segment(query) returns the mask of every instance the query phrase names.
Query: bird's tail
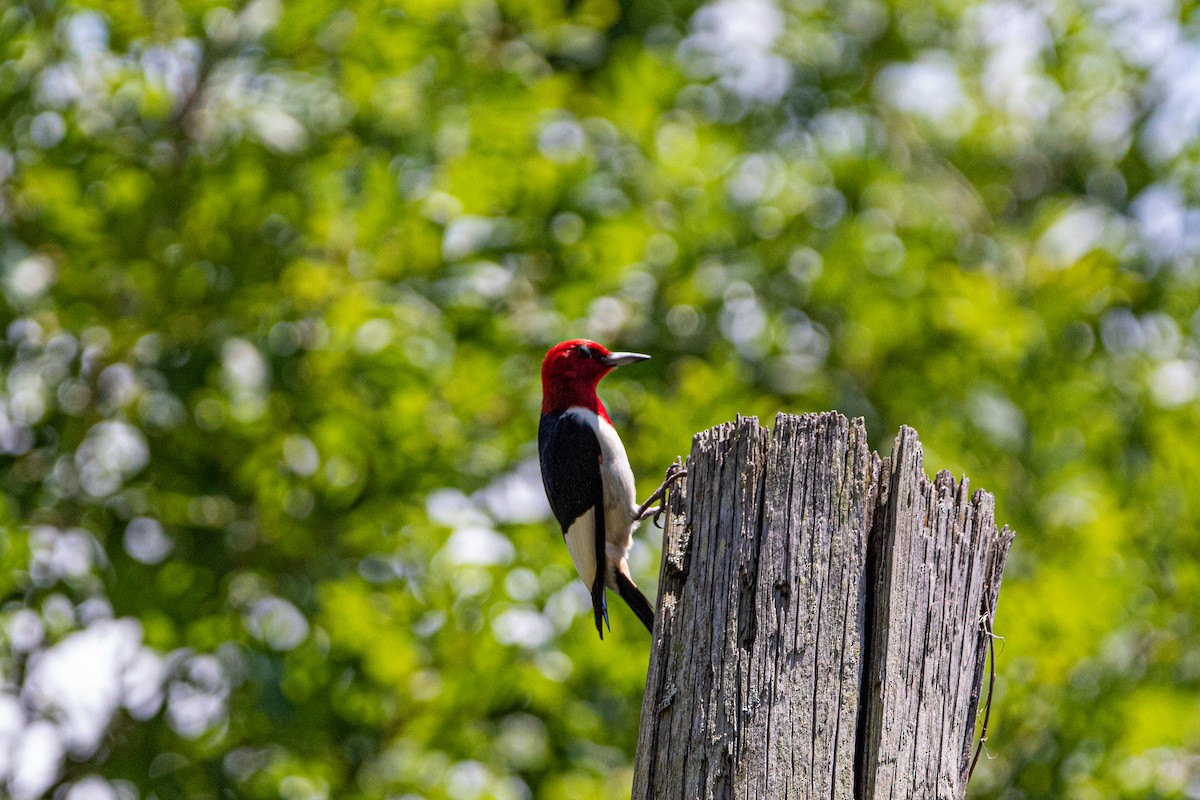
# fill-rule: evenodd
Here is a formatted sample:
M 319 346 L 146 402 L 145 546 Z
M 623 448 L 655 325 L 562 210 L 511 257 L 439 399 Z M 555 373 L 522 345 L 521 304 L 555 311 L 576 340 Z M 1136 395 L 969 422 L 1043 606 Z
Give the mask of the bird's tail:
M 610 629 L 606 600 L 605 586 L 603 573 L 598 570 L 591 589 L 591 595 L 595 624 L 602 641 L 604 636 L 604 626 L 608 625 Z
M 644 624 L 648 631 L 653 632 L 654 610 L 649 601 L 628 576 L 620 569 L 616 569 L 615 574 L 615 580 L 618 592 L 624 601 L 628 604 L 640 621 Z

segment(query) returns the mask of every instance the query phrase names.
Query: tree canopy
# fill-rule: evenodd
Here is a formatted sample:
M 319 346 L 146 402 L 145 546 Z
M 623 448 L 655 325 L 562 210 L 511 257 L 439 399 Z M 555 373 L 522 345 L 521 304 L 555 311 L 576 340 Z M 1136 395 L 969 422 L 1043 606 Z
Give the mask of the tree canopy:
M 125 798 L 610 798 L 628 793 L 650 640 L 623 607 L 603 643 L 541 494 L 536 457 L 540 357 L 554 341 L 581 335 L 654 357 L 604 381 L 601 393 L 625 442 L 644 497 L 695 432 L 741 415 L 834 409 L 860 416 L 884 453 L 901 423 L 919 430 L 930 468 L 947 468 L 996 493 L 999 519 L 1018 531 L 998 609 L 998 684 L 986 757 L 971 784 L 974 798 L 1193 797 L 1200 782 L 1200 403 L 1200 48 L 1193 2 L 958 0 L 468 0 L 251 0 L 30 0 L 0 4 L 0 605 L 0 783 L 15 800 Z M 654 595 L 660 534 L 644 524 L 633 555 L 634 577 Z

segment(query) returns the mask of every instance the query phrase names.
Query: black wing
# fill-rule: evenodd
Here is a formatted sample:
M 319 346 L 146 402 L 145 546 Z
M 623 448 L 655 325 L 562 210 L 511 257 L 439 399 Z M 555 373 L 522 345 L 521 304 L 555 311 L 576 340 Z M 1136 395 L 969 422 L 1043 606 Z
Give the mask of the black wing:
M 602 513 L 603 489 L 600 468 L 600 444 L 593 429 L 575 414 L 556 412 L 542 415 L 539 427 L 539 450 L 542 480 L 553 512 L 564 534 L 575 520 L 594 506 L 599 506 Z
M 600 445 L 593 428 L 575 414 L 557 412 L 542 415 L 539 427 L 539 453 L 543 483 L 553 512 L 565 536 L 572 523 L 590 509 L 595 508 L 595 528 L 594 537 L 596 574 L 590 589 L 596 628 L 603 640 L 603 625 L 608 624 L 605 585 L 607 566 L 604 535 L 605 525 L 602 478 L 600 469 L 601 453 Z

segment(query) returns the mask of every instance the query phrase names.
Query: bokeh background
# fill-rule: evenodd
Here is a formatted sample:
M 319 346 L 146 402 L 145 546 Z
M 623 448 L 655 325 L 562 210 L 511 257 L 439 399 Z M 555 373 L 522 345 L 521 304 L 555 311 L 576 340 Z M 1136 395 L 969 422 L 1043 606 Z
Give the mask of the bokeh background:
M 973 798 L 1200 798 L 1200 315 L 1200 22 L 1195 3 L 1169 0 L 383 0 L 0 1 L 0 794 L 12 798 L 563 799 L 627 797 L 650 638 L 622 606 L 602 644 L 542 496 L 535 458 L 540 356 L 556 340 L 581 335 L 655 356 L 606 380 L 603 394 L 646 494 L 695 432 L 738 415 L 834 409 L 865 417 L 874 446 L 886 454 L 901 423 L 919 429 L 929 469 L 947 468 L 996 493 L 999 519 L 1017 530 L 997 617 L 999 679 L 987 754 L 970 787 Z M 654 596 L 661 533 L 642 528 L 632 568 Z

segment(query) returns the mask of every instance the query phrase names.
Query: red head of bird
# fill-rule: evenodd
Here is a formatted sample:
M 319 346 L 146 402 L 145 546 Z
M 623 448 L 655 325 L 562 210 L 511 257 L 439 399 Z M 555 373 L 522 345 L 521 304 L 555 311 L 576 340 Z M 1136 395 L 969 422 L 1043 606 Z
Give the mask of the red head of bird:
M 600 380 L 615 367 L 647 359 L 650 357 L 641 353 L 613 352 L 593 341 L 585 339 L 574 339 L 559 343 L 548 351 L 542 365 L 543 413 L 562 411 L 574 406 L 584 407 L 607 419 L 607 414 L 596 393 L 596 388 Z

